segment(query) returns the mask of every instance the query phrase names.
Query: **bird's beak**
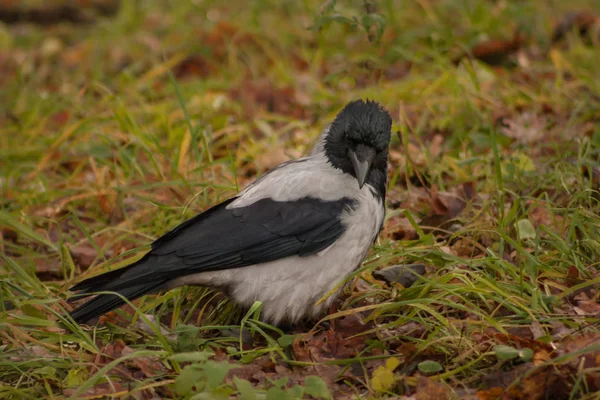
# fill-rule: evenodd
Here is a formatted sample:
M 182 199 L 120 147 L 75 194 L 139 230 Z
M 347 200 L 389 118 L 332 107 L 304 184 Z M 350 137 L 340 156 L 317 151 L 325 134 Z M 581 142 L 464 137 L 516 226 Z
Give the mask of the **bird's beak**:
M 376 154 L 374 149 L 370 147 L 362 145 L 358 145 L 355 151 L 351 150 L 349 152 L 349 156 L 352 163 L 359 186 L 359 188 L 362 188 L 364 184 Z

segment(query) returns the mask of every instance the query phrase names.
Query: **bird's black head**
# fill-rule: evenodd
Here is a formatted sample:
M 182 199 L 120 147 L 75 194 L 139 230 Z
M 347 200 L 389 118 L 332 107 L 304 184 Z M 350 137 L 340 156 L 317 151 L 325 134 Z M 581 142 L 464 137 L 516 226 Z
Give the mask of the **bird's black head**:
M 387 172 L 388 147 L 390 142 L 392 121 L 390 115 L 384 108 L 374 101 L 368 101 L 357 100 L 347 104 L 339 113 L 331 125 L 325 139 L 324 149 L 329 162 L 335 167 L 355 177 L 360 188 L 366 183 L 373 186 L 381 196 L 385 195 Z

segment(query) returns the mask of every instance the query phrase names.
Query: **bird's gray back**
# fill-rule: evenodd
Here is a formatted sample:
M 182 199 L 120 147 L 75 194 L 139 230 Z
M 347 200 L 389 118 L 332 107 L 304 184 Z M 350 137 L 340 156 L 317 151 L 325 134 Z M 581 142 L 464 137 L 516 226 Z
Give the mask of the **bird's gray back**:
M 331 166 L 326 159 L 323 153 L 318 153 L 314 155 L 283 164 L 270 172 L 242 191 L 233 202 L 228 205 L 228 209 L 247 206 L 263 198 L 270 198 L 276 201 L 293 201 L 306 197 L 310 197 L 327 201 L 333 201 L 345 198 L 353 200 L 361 196 L 361 191 L 355 178 Z

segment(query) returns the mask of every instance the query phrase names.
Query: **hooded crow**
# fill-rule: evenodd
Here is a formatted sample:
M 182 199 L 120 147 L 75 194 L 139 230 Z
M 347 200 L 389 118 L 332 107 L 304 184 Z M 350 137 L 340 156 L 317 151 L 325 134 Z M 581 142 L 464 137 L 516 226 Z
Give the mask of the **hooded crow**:
M 235 196 L 181 224 L 152 243 L 150 251 L 140 260 L 126 267 L 87 279 L 75 285 L 71 290 L 78 291 L 77 298 L 93 295 L 97 292 L 110 291 L 132 300 L 144 295 L 186 285 L 198 285 L 222 289 L 239 305 L 247 307 L 258 301 L 262 302 L 262 320 L 277 325 L 283 323 L 293 324 L 305 318 L 317 318 L 328 309 L 340 289 L 319 304 L 320 299 L 360 266 L 381 230 L 384 221 L 388 150 L 392 123 L 389 113 L 376 102 L 357 100 L 347 104 L 325 130 L 309 156 L 280 164 Z M 121 297 L 113 294 L 99 294 L 70 313 L 77 323 L 82 323 L 125 304 Z

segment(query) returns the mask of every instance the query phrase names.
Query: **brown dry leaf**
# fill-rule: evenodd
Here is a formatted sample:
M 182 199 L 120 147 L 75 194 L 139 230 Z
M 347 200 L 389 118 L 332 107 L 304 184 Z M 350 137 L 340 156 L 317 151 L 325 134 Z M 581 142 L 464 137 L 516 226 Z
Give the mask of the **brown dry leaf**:
M 35 266 L 36 264 L 35 272 L 38 277 L 42 280 L 49 280 L 53 278 L 62 277 L 62 271 L 60 263 L 56 260 L 49 257 L 35 259 Z
M 596 315 L 600 316 L 600 303 L 593 299 L 593 294 L 591 299 L 585 292 L 581 292 L 576 295 L 573 299 L 576 303 L 576 307 L 573 307 L 578 315 L 585 315 L 596 316 Z
M 581 283 L 580 274 L 578 268 L 574 265 L 570 265 L 567 272 L 567 277 L 566 281 L 568 286 L 570 287 L 578 284 Z
M 565 324 L 557 322 L 553 322 L 555 323 L 552 323 L 552 338 L 555 340 L 562 340 L 576 332 L 576 330 L 568 327 Z
M 62 51 L 59 56 L 61 57 L 62 63 L 65 67 L 70 68 L 74 68 L 83 64 L 86 60 L 92 50 L 89 45 L 85 42 L 81 42 L 67 48 Z
M 13 243 L 17 243 L 18 237 L 18 235 L 16 231 L 10 228 L 6 227 L 2 227 L 1 229 L 0 227 L 0 239 L 2 239 L 2 241 L 5 241 Z
M 9 360 L 15 362 L 21 362 L 29 360 L 34 357 L 42 359 L 45 358 L 51 359 L 53 356 L 47 349 L 41 346 L 35 345 L 30 346 L 26 346 L 15 351 L 8 359 Z
M 296 337 L 292 345 L 292 349 L 296 360 L 319 362 L 336 359 L 353 357 L 366 346 L 365 341 L 369 337 L 363 335 L 353 336 L 368 329 L 371 325 L 359 324 L 356 318 L 350 317 L 344 317 L 335 322 L 335 326 L 339 331 L 328 330 L 323 332 L 311 333 Z
M 568 370 L 563 372 L 563 376 L 569 375 L 584 374 L 587 389 L 591 392 L 600 391 L 600 350 L 589 351 L 589 347 L 596 346 L 600 343 L 600 332 L 589 332 L 584 334 L 568 336 L 559 346 L 558 351 L 559 355 L 567 355 L 587 350 L 584 354 L 579 354 L 569 359 L 565 366 Z
M 431 139 L 431 140 L 429 144 L 429 148 L 430 154 L 432 158 L 437 158 L 442 152 L 442 146 L 443 144 L 445 139 L 443 135 L 439 134 L 435 134 Z
M 363 320 L 359 314 L 351 314 L 335 319 L 334 321 L 335 331 L 342 335 L 346 337 L 359 334 L 373 328 L 372 322 L 365 324 Z
M 306 115 L 306 108 L 299 104 L 296 99 L 295 89 L 290 86 L 280 88 L 274 86 L 270 80 L 263 78 L 262 79 L 248 80 L 244 81 L 240 87 L 232 87 L 228 92 L 229 97 L 234 101 L 242 104 L 244 115 L 249 118 L 255 118 L 260 111 L 291 116 L 298 119 L 303 119 Z
M 134 309 L 128 304 L 118 308 L 121 312 L 119 313 L 115 310 L 106 313 L 98 317 L 98 325 L 102 326 L 109 322 L 116 325 L 123 327 L 128 326 L 131 322 L 132 317 L 135 313 Z
M 180 62 L 174 69 L 174 74 L 177 78 L 196 77 L 201 78 L 205 78 L 209 76 L 216 71 L 212 64 L 203 57 L 199 55 L 193 55 L 189 56 Z
M 430 378 L 421 375 L 418 379 L 415 396 L 416 400 L 440 400 L 451 399 L 451 392 L 449 388 L 437 382 Z
M 543 117 L 530 112 L 524 112 L 512 118 L 505 118 L 503 122 L 505 126 L 501 127 L 500 131 L 505 135 L 514 139 L 523 144 L 529 144 L 541 141 L 546 138 L 547 130 L 547 119 Z
M 133 377 L 140 379 L 151 377 L 167 372 L 167 368 L 163 364 L 157 357 L 134 357 L 116 366 L 113 370 L 116 374 L 127 377 Z M 120 338 L 103 347 L 101 351 L 101 355 L 98 363 L 104 364 L 130 354 L 135 353 L 133 349 L 125 344 Z
M 421 147 L 415 143 L 409 142 L 406 146 L 406 155 L 409 155 L 409 158 L 412 164 L 418 167 L 422 167 L 427 165 L 428 159 L 426 155 L 422 150 L 421 152 Z
M 401 166 L 405 164 L 406 160 L 406 157 L 404 152 L 393 149 L 389 149 L 389 158 L 390 164 L 395 165 Z
M 547 362 L 551 359 L 551 354 L 549 351 L 545 350 L 541 350 L 537 352 L 536 351 L 533 357 L 533 363 L 536 367 L 541 365 Z
M 111 382 L 101 383 L 90 388 L 82 393 L 80 393 L 78 398 L 82 399 L 86 399 L 109 398 L 116 393 L 120 393 L 125 394 L 126 388 L 121 383 L 111 380 Z M 63 390 L 63 395 L 67 397 L 73 396 L 77 390 L 77 388 L 68 388 Z
M 440 195 L 438 191 L 437 186 L 433 185 L 431 189 L 431 203 L 432 209 L 436 215 L 446 215 L 449 211 L 449 207 L 447 204 L 451 199 L 444 195 Z
M 71 113 L 67 110 L 63 110 L 55 113 L 50 117 L 52 121 L 55 125 L 57 127 L 61 127 L 65 125 L 70 119 Z
M 399 60 L 388 66 L 384 69 L 383 74 L 386 80 L 390 81 L 399 80 L 407 76 L 411 69 L 412 65 L 411 61 Z
M 520 365 L 509 371 L 500 371 L 491 373 L 484 378 L 484 383 L 489 389 L 478 392 L 478 398 L 485 399 L 500 398 L 508 400 L 540 400 L 546 398 L 551 393 L 561 398 L 561 393 L 564 394 L 566 389 L 563 378 L 560 373 L 550 366 L 536 369 L 531 373 L 527 374 L 534 367 L 532 363 L 529 363 Z M 493 397 L 494 393 L 497 397 Z
M 312 361 L 310 351 L 310 347 L 306 345 L 306 341 L 310 339 L 311 335 L 312 334 L 308 333 L 301 336 L 294 338 L 292 345 L 292 351 L 294 355 L 294 359 L 298 361 Z
M 559 349 L 559 354 L 563 355 L 576 352 L 600 343 L 600 332 L 590 332 L 582 335 L 572 335 L 560 344 Z M 568 363 L 574 368 L 579 368 L 582 361 L 583 361 L 583 368 L 596 368 L 600 367 L 600 351 L 595 351 L 595 352 L 582 355 L 573 359 Z
M 437 187 L 432 186 L 430 194 L 430 202 L 433 213 L 421 220 L 419 224 L 422 228 L 431 227 L 441 227 L 458 216 L 464 209 L 469 201 L 475 196 L 474 182 L 466 182 L 451 192 L 438 192 Z
M 148 378 L 163 374 L 167 372 L 167 369 L 158 357 L 147 356 L 145 357 L 136 357 L 131 359 L 127 361 L 127 364 L 140 370 L 145 377 Z M 134 351 L 133 349 L 127 346 L 122 350 L 122 356 L 133 353 Z
M 234 377 L 241 379 L 247 380 L 255 386 L 264 384 L 266 381 L 267 373 L 272 372 L 272 369 L 268 369 L 263 367 L 264 363 L 262 359 L 269 356 L 263 356 L 253 360 L 252 364 L 247 364 L 239 365 L 239 367 L 229 371 L 226 379 L 228 383 L 232 383 Z M 278 372 L 284 372 L 283 370 Z M 286 376 L 283 373 L 282 376 Z
M 241 32 L 239 27 L 223 19 L 218 22 L 215 26 L 214 29 L 199 39 L 207 46 L 211 48 L 212 52 L 212 58 L 219 62 L 224 60 L 227 55 L 227 49 L 231 46 L 243 47 L 248 48 L 257 45 L 255 36 L 253 34 L 246 32 Z
M 260 153 L 256 158 L 255 162 L 258 166 L 264 170 L 269 170 L 278 165 L 284 162 L 289 160 L 289 158 L 284 151 L 283 147 L 276 147 L 268 151 Z
M 452 245 L 452 249 L 459 257 L 472 258 L 476 257 L 484 252 L 484 248 L 478 246 L 477 242 L 473 239 L 468 237 L 459 237 Z
M 515 53 L 525 45 L 527 41 L 527 38 L 523 31 L 517 30 L 512 39 L 493 39 L 485 41 L 476 45 L 471 49 L 470 53 L 473 57 L 482 61 L 490 65 L 500 65 L 504 64 L 509 56 Z M 464 54 L 454 60 L 455 64 L 462 58 L 469 54 Z
M 273 381 L 286 376 L 288 380 L 285 386 L 289 388 L 297 384 L 302 385 L 306 377 L 312 375 L 318 375 L 327 383 L 330 390 L 335 392 L 339 392 L 343 390 L 343 386 L 336 383 L 339 373 L 343 370 L 338 366 L 329 366 L 325 365 L 305 368 L 294 368 L 277 364 L 267 355 L 255 358 L 252 364 L 242 365 L 230 371 L 226 379 L 231 382 L 234 376 L 238 378 L 247 380 L 255 386 L 261 386 L 269 381 Z
M 540 323 L 536 321 L 533 321 L 530 326 L 529 328 L 531 331 L 533 339 L 537 340 L 537 339 L 541 337 L 546 336 L 546 332 Z
M 397 241 L 408 240 L 415 240 L 419 238 L 417 232 L 408 219 L 401 215 L 395 215 L 388 220 L 385 225 L 382 233 L 382 237 L 389 238 Z
M 347 358 L 356 355 L 364 346 L 364 341 L 361 343 L 356 343 L 358 347 L 354 352 L 345 351 L 346 355 L 342 354 L 333 354 L 337 352 L 337 342 L 331 330 L 328 334 L 323 333 L 316 336 L 312 334 L 307 334 L 296 338 L 292 344 L 292 350 L 294 354 L 294 359 L 299 361 L 316 362 L 321 362 L 337 358 Z M 336 365 L 316 365 L 304 369 L 310 374 L 317 374 L 330 386 L 335 382 L 342 368 Z M 328 343 L 329 338 L 333 340 L 333 343 Z
M 398 355 L 402 355 L 405 359 L 410 360 L 415 359 L 418 354 L 419 356 L 419 350 L 415 344 L 409 342 L 405 342 L 397 348 L 396 347 L 396 352 Z M 422 331 L 424 334 L 425 330 L 424 329 L 420 331 Z M 412 336 L 415 337 L 420 337 L 418 336 Z
M 77 266 L 81 267 L 82 269 L 86 269 L 90 267 L 98 256 L 98 253 L 94 247 L 87 243 L 83 243 L 70 249 L 73 260 Z
M 568 13 L 556 26 L 552 35 L 552 42 L 556 43 L 565 37 L 566 34 L 576 29 L 580 36 L 585 36 L 592 32 L 595 26 L 600 25 L 600 17 L 596 15 L 590 10 L 582 11 Z
M 499 387 L 495 387 L 486 390 L 482 390 L 478 391 L 476 395 L 479 400 L 496 400 L 501 399 L 503 394 L 504 394 L 504 389 Z
M 118 339 L 113 342 L 106 345 L 102 348 L 101 353 L 113 359 L 115 359 L 119 358 L 122 354 L 122 353 L 126 346 L 125 342 L 122 339 Z
M 583 369 L 590 372 L 586 373 L 587 390 L 594 391 L 600 389 L 600 375 L 596 372 L 600 366 L 600 351 L 591 352 L 572 357 L 567 363 L 559 365 L 550 365 L 543 367 L 537 367 L 551 360 L 553 356 L 562 356 L 575 353 L 600 343 L 600 332 L 591 332 L 586 334 L 575 336 L 569 336 L 560 344 L 558 352 L 552 352 L 546 344 L 535 347 L 528 345 L 535 350 L 533 363 L 529 363 L 517 366 L 511 371 L 496 372 L 488 375 L 484 378 L 484 384 L 490 389 L 478 392 L 479 398 L 486 399 L 501 396 L 502 399 L 515 400 L 531 399 L 535 400 L 547 398 L 551 393 L 554 398 L 561 398 L 569 395 L 571 389 L 565 376 L 574 375 Z M 528 342 L 520 339 L 521 344 Z
M 548 204 L 542 204 L 538 203 L 530 209 L 529 214 L 530 218 L 533 222 L 536 227 L 545 226 L 549 228 L 558 233 L 562 233 L 561 231 L 564 227 L 564 218 L 559 215 L 554 215 L 550 210 Z M 531 203 L 533 206 L 533 201 Z
M 110 201 L 113 199 L 109 199 L 109 196 L 102 194 L 104 195 L 99 195 L 97 199 L 100 207 L 105 214 L 112 214 L 113 207 L 114 201 Z
M 504 344 L 508 345 L 513 346 L 518 349 L 525 348 L 529 348 L 535 351 L 539 351 L 544 350 L 549 352 L 553 352 L 553 348 L 550 344 L 538 341 L 532 339 L 531 331 L 528 327 L 524 327 L 523 331 L 523 335 L 527 335 L 527 337 L 518 336 L 511 334 L 496 333 L 492 335 L 495 340 L 500 344 Z

